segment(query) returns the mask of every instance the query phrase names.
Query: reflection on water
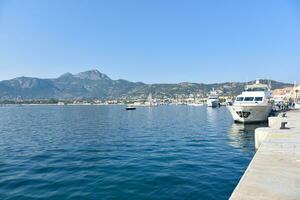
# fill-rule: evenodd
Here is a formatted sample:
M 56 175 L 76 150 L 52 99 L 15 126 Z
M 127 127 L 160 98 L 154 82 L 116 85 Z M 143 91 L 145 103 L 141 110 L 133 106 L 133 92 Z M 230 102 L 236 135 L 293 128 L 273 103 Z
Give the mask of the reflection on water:
M 180 106 L 171 106 L 141 107 L 134 111 L 126 111 L 123 106 L 6 106 L 1 108 L 0 123 L 0 199 L 12 200 L 19 199 L 99 199 L 103 200 L 118 199 L 128 199 L 132 200 L 151 199 L 156 200 L 170 199 L 179 200 L 183 199 L 196 200 L 200 199 L 219 200 L 228 199 L 254 154 L 253 130 L 260 125 L 246 125 L 234 124 L 229 112 L 225 107 L 216 108 Z
M 207 121 L 210 126 L 216 128 L 221 125 L 219 124 L 221 123 L 217 123 L 222 115 L 224 115 L 224 109 L 220 108 L 206 107 L 204 107 L 206 112 Z M 225 112 L 226 114 L 226 111 Z
M 244 150 L 250 148 L 254 149 L 254 133 L 256 128 L 262 127 L 266 127 L 267 125 L 267 123 L 263 123 L 247 124 L 241 124 L 233 123 L 229 131 L 229 134 L 228 134 L 231 140 L 231 141 L 229 144 L 236 148 L 240 148 Z

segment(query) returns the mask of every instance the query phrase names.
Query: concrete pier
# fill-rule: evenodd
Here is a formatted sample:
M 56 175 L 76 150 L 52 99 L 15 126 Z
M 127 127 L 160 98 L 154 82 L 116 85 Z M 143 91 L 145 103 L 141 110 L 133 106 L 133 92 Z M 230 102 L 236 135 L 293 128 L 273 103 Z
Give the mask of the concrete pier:
M 269 127 L 265 128 L 259 128 L 255 130 L 255 144 L 258 149 L 250 164 L 230 198 L 232 200 L 300 200 L 300 110 L 294 110 L 286 113 L 286 117 L 281 116 L 269 118 Z M 286 127 L 289 129 L 280 129 L 281 125 L 281 122 L 287 122 Z

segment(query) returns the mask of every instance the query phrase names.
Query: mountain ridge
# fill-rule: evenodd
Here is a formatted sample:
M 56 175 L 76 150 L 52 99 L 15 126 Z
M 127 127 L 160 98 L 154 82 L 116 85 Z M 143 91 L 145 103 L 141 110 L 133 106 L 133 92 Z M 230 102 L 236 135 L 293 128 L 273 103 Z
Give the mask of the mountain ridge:
M 217 90 L 220 94 L 227 95 L 237 95 L 243 90 L 246 84 L 252 83 L 255 81 L 245 82 L 228 82 L 207 84 L 205 83 L 193 83 L 189 82 L 173 83 L 160 83 L 148 84 L 141 82 L 133 82 L 123 79 L 114 80 L 105 74 L 95 69 L 74 74 L 67 72 L 56 78 L 47 79 L 32 77 L 26 77 L 22 76 L 8 80 L 0 81 L 0 99 L 48 99 L 52 98 L 61 99 L 96 99 L 129 98 L 144 98 L 151 92 L 154 97 L 174 97 L 180 95 L 199 94 L 204 96 L 213 88 Z M 266 79 L 261 82 L 266 83 L 271 82 L 274 89 L 282 88 L 292 86 L 293 84 L 280 82 L 272 80 L 266 80 Z

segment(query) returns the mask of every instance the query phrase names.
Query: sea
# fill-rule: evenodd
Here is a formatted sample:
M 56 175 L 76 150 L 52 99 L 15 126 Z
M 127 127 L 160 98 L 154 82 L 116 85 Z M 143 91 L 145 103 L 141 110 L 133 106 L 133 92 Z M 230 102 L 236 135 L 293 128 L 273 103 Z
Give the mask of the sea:
M 254 129 L 266 124 L 257 124 L 243 125 L 234 123 L 226 107 L 210 108 L 205 106 L 197 107 L 182 105 L 170 105 L 154 107 L 138 107 L 137 110 L 126 111 L 124 106 L 119 105 L 103 106 L 91 105 L 75 106 L 29 105 L 18 106 L 14 105 L 0 106 L 0 200 L 33 200 L 42 199 L 65 200 L 89 199 L 112 200 L 165 200 L 195 200 L 220 200 L 229 198 L 255 153 L 254 140 Z

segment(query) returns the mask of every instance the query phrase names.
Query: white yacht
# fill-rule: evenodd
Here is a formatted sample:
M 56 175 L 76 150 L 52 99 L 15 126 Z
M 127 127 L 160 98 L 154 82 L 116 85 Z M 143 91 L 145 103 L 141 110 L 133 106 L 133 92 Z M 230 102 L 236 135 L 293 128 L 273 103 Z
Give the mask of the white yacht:
M 62 106 L 66 105 L 66 103 L 61 101 L 57 103 L 57 105 Z
M 214 89 L 214 87 L 212 91 L 210 91 L 210 93 L 207 99 L 207 106 L 210 107 L 219 107 L 220 105 L 219 97 Z
M 227 106 L 234 120 L 237 122 L 245 123 L 254 122 L 266 121 L 267 120 L 272 109 L 272 105 L 271 100 L 272 96 L 270 88 L 271 87 L 265 84 L 261 84 L 258 79 L 255 84 L 251 85 L 247 85 L 244 92 L 242 92 L 242 94 L 237 96 L 232 106 Z

